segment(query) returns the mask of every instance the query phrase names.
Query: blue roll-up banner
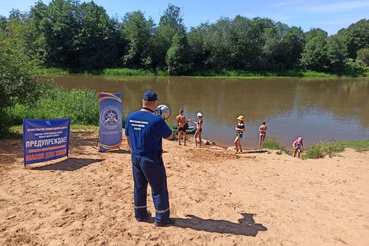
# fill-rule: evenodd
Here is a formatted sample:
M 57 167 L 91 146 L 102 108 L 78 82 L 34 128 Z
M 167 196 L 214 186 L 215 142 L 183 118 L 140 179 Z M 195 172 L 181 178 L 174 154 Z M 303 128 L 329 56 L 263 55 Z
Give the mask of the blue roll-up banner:
M 99 118 L 99 123 L 100 127 L 99 132 L 99 151 L 102 152 L 110 151 L 118 149 L 122 143 L 122 97 L 121 93 L 115 93 L 99 92 L 99 107 L 100 111 Z
M 70 122 L 70 117 L 65 119 L 51 119 L 47 120 L 39 119 L 23 119 L 23 134 L 24 156 L 24 165 L 32 164 L 56 159 L 68 156 L 69 144 Z

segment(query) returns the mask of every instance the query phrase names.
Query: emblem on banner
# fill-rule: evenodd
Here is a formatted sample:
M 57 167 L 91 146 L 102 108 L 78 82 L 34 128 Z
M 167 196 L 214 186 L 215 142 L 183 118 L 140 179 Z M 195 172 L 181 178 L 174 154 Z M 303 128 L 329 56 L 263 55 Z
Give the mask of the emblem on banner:
M 101 125 L 102 125 L 108 129 L 114 129 L 118 126 L 121 121 L 121 114 L 118 108 L 114 106 L 109 106 L 105 108 L 104 108 L 102 112 L 100 117 L 100 121 Z

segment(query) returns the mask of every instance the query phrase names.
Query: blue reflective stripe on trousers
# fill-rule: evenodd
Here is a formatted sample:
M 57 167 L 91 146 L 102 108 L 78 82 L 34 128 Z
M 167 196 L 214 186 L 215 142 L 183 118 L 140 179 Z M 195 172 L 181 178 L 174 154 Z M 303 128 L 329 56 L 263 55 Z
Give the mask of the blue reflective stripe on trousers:
M 134 183 L 134 193 L 135 215 L 136 218 L 141 219 L 145 218 L 147 214 L 146 202 L 147 196 L 147 184 L 149 183 L 151 187 L 153 200 L 156 211 L 155 221 L 161 223 L 166 223 L 169 218 L 169 202 L 166 178 L 166 173 L 164 165 L 161 159 L 159 159 L 156 155 L 150 156 L 140 156 L 133 153 L 131 157 L 132 162 Z

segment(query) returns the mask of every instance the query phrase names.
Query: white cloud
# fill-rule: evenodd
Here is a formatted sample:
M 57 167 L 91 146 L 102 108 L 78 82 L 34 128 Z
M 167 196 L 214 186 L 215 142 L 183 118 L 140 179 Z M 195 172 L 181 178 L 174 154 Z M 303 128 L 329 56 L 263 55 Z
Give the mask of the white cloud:
M 348 1 L 329 4 L 325 4 L 321 3 L 311 0 L 310 1 L 304 0 L 297 0 L 295 1 L 290 1 L 280 2 L 273 4 L 269 5 L 269 7 L 276 8 L 282 11 L 301 11 L 309 13 L 317 13 L 321 14 L 322 13 L 343 12 L 347 12 L 356 9 L 369 8 L 369 1 Z
M 369 8 L 369 1 L 353 1 L 349 2 L 345 2 L 330 4 L 312 7 L 307 8 L 306 11 L 311 12 L 346 12 L 353 9 L 364 8 Z
M 297 7 L 302 5 L 300 4 L 303 4 L 308 1 L 306 0 L 296 0 L 294 1 L 290 1 L 280 2 L 273 4 L 269 5 L 271 6 L 276 7 Z

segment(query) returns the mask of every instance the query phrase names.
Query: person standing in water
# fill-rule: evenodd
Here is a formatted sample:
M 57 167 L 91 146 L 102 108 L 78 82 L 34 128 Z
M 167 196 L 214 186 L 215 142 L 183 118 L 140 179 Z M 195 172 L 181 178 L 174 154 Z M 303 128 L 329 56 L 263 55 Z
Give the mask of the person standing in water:
M 202 125 L 203 123 L 202 114 L 200 111 L 198 114 L 197 112 L 198 121 L 196 122 L 197 121 L 192 121 L 195 125 L 196 123 L 196 129 L 197 129 L 194 135 L 195 143 L 196 147 L 198 147 L 198 140 L 199 142 L 199 147 L 201 147 L 202 143 L 201 132 L 202 134 Z
M 261 123 L 263 124 L 259 127 L 260 136 L 259 134 L 259 148 L 261 148 L 264 142 L 266 137 L 267 129 L 266 122 L 265 121 Z
M 236 133 L 236 137 L 234 141 L 234 142 L 236 149 L 236 154 L 242 152 L 242 147 L 240 141 L 242 139 L 244 131 L 245 131 L 244 118 L 245 117 L 241 115 L 237 118 L 238 122 L 236 128 L 235 126 Z

